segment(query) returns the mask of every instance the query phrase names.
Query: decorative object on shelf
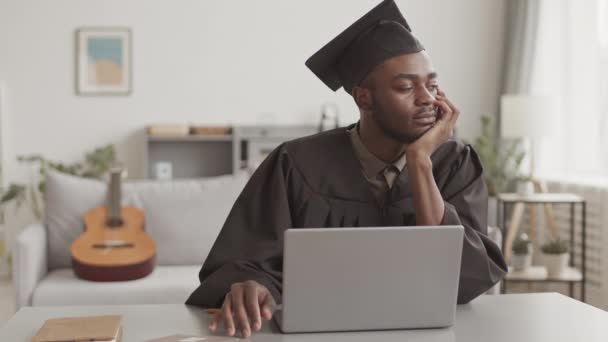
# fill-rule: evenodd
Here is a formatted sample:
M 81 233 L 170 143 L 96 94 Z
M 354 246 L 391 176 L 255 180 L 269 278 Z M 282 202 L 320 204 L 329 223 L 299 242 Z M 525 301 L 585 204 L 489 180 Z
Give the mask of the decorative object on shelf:
M 131 93 L 132 89 L 131 73 L 132 69 L 131 32 L 129 28 L 81 28 L 76 31 L 76 92 L 80 95 L 127 95 Z
M 168 161 L 160 161 L 155 163 L 155 178 L 159 180 L 171 180 L 173 177 L 173 170 L 172 163 Z
M 557 238 L 558 239 L 553 239 L 545 243 L 541 246 L 541 250 L 543 254 L 543 262 L 545 265 L 549 276 L 558 276 L 562 275 L 567 268 L 569 263 L 569 249 L 568 242 Z
M 186 136 L 190 133 L 190 129 L 189 125 L 185 124 L 154 124 L 150 125 L 146 128 L 148 135 L 153 136 L 168 137 L 172 137 L 176 136 L 178 137 L 182 136 Z
M 527 234 L 522 234 L 514 241 L 512 249 L 513 253 L 512 260 L 512 266 L 515 271 L 525 271 L 530 268 L 532 261 L 532 249 L 531 242 L 528 238 Z
M 230 135 L 232 132 L 232 128 L 228 126 L 192 126 L 190 129 L 190 133 L 194 135 Z
M 334 103 L 324 103 L 321 108 L 321 114 L 319 126 L 319 132 L 325 131 L 330 129 L 339 128 L 339 110 L 338 106 Z

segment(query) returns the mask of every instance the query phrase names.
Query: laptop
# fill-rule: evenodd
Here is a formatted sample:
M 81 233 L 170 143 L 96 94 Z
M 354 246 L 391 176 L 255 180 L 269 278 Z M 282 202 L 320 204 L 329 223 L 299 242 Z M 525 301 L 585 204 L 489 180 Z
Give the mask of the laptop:
M 439 328 L 454 325 L 456 308 L 464 231 L 463 226 L 417 226 L 413 227 L 325 228 L 287 229 L 284 239 L 282 308 L 274 314 L 274 318 L 281 331 L 285 333 L 428 328 Z

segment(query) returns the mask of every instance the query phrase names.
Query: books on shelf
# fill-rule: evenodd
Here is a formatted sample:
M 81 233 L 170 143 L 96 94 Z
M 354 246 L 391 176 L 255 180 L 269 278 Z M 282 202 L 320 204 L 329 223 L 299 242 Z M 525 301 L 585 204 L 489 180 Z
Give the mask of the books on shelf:
M 147 126 L 147 131 L 148 135 L 155 136 L 169 137 L 176 136 L 187 136 L 190 131 L 189 125 L 185 124 L 156 124 Z
M 232 127 L 228 126 L 219 126 L 197 125 L 192 126 L 187 124 L 154 124 L 147 126 L 147 132 L 149 136 L 164 137 L 181 137 L 190 135 L 205 136 L 230 135 L 232 132 Z
M 192 126 L 191 129 L 191 134 L 196 135 L 228 135 L 232 133 L 232 128 L 228 126 Z
M 121 327 L 121 316 L 117 315 L 110 315 L 106 316 L 71 317 L 63 318 L 47 319 L 32 339 L 31 342 L 53 342 L 78 341 L 120 342 L 122 330 Z

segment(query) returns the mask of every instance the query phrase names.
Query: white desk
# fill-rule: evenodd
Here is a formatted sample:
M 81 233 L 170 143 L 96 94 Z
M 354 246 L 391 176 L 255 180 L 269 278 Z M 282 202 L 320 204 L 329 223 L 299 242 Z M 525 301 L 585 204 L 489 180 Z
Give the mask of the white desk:
M 281 335 L 274 324 L 266 324 L 261 332 L 256 333 L 250 340 L 255 341 L 285 342 L 328 341 L 360 342 L 367 341 L 398 341 L 469 342 L 473 341 L 514 342 L 526 341 L 543 342 L 573 341 L 604 342 L 608 341 L 608 313 L 559 294 L 547 293 L 545 294 L 519 294 L 496 296 L 487 295 L 480 297 L 468 305 L 459 306 L 455 325 L 451 328 L 431 330 L 388 331 Z M 205 310 L 183 305 L 130 305 L 120 306 L 24 307 L 0 329 L 0 341 L 5 342 L 29 341 L 45 320 L 52 317 L 61 317 L 106 314 L 123 314 L 123 342 L 140 342 L 145 340 L 179 333 L 201 336 L 209 335 L 207 328 L 210 317 Z

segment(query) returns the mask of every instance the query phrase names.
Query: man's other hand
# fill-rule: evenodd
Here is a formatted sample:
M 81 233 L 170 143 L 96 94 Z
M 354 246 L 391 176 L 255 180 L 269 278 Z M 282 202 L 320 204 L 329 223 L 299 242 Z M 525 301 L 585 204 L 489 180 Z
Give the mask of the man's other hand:
M 233 284 L 230 291 L 225 297 L 224 302 L 221 309 L 214 314 L 209 326 L 210 332 L 215 332 L 223 320 L 228 336 L 234 336 L 239 329 L 243 337 L 249 337 L 253 331 L 260 331 L 262 324 L 262 318 L 265 320 L 270 320 L 275 309 L 276 305 L 274 298 L 266 287 L 253 280 Z

